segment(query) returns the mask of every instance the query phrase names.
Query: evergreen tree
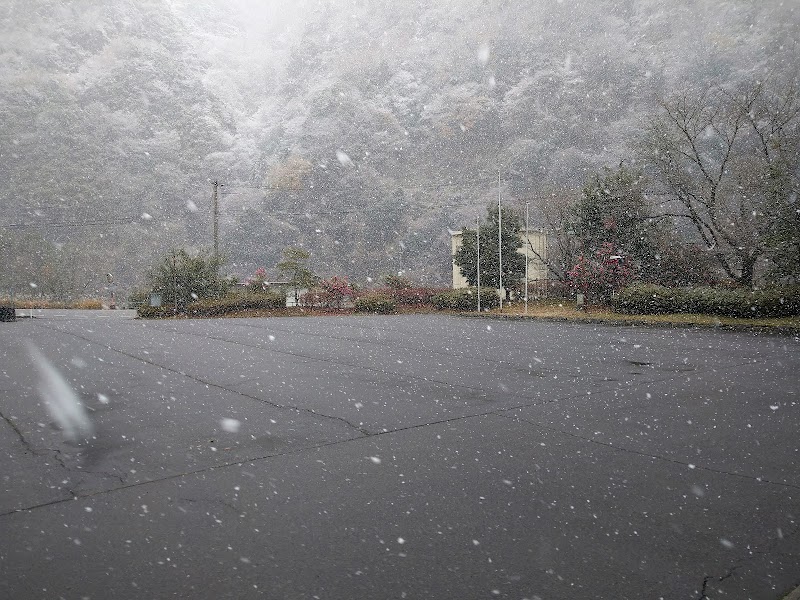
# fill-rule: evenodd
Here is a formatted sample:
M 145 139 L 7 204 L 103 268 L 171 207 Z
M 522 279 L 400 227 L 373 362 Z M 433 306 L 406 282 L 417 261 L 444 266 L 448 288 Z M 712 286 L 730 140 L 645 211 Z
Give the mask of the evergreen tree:
M 164 302 L 175 305 L 178 310 L 193 300 L 223 296 L 230 290 L 230 282 L 222 278 L 218 275 L 221 259 L 204 253 L 192 256 L 184 249 L 172 249 L 149 273 L 151 289 L 162 294 Z
M 305 288 L 311 288 L 318 282 L 319 278 L 307 266 L 307 262 L 310 257 L 310 253 L 302 248 L 292 247 L 283 249 L 283 260 L 277 264 L 277 268 L 281 275 L 287 277 L 290 287 L 294 290 L 295 296 L 295 303 L 299 302 L 299 290 Z
M 658 275 L 658 258 L 657 243 L 661 229 L 658 221 L 651 218 L 644 194 L 644 180 L 640 172 L 628 168 L 621 164 L 616 170 L 606 168 L 602 173 L 594 174 L 585 185 L 580 198 L 572 210 L 570 227 L 586 255 L 592 255 L 609 243 L 615 253 L 626 256 L 638 270 L 642 279 L 651 280 Z
M 521 219 L 512 209 L 502 208 L 502 272 L 503 288 L 507 290 L 518 286 L 524 277 L 525 269 L 525 256 L 517 251 L 523 246 Z M 498 210 L 496 206 L 489 206 L 486 222 L 479 226 L 480 244 L 480 286 L 500 288 L 500 275 L 498 245 Z M 477 285 L 477 262 L 476 231 L 464 228 L 461 247 L 457 250 L 454 258 L 455 262 L 470 285 Z

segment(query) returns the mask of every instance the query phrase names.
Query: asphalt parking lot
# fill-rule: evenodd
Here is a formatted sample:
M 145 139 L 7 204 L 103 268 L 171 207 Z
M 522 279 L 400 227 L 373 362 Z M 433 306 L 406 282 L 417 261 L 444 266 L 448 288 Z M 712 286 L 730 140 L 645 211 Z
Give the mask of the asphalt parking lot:
M 63 311 L 0 325 L 0 598 L 570 598 L 746 598 L 775 600 L 800 583 L 800 339 L 719 331 L 485 320 L 438 315 L 140 321 L 125 313 Z M 92 427 L 91 439 L 68 441 L 41 396 L 61 382 L 79 396 Z M 53 370 L 42 369 L 30 346 L 43 353 Z

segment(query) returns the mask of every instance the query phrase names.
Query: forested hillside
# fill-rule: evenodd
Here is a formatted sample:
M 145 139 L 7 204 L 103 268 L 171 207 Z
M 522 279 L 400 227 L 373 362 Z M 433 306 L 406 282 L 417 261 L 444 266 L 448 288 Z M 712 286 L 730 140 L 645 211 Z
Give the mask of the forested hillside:
M 272 270 L 285 246 L 303 246 L 312 253 L 312 267 L 322 275 L 347 274 L 357 279 L 401 271 L 420 282 L 447 282 L 450 262 L 447 230 L 469 224 L 497 194 L 497 174 L 506 203 L 533 202 L 537 219 L 549 200 L 575 196 L 590 176 L 606 166 L 637 163 L 645 146 L 641 137 L 658 110 L 658 100 L 682 91 L 794 80 L 800 61 L 800 8 L 796 2 L 613 0 L 461 0 L 457 2 L 321 1 L 294 2 L 138 0 L 101 1 L 7 0 L 0 9 L 0 172 L 4 186 L 0 224 L 3 288 L 38 282 L 64 293 L 102 288 L 102 274 L 111 273 L 126 287 L 140 281 L 149 265 L 170 246 L 211 247 L 211 180 L 221 181 L 221 248 L 228 258 L 227 271 L 246 276 L 262 265 Z

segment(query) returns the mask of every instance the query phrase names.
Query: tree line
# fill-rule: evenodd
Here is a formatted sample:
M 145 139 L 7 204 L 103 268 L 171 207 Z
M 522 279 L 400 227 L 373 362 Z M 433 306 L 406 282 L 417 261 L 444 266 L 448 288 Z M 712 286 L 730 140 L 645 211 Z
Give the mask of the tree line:
M 532 245 L 528 250 L 543 261 L 552 279 L 579 287 L 580 279 L 609 279 L 593 292 L 602 293 L 633 280 L 673 287 L 723 284 L 748 288 L 794 284 L 800 279 L 800 205 L 797 198 L 800 179 L 800 98 L 796 81 L 784 82 L 756 82 L 735 89 L 719 85 L 697 93 L 688 92 L 661 101 L 658 112 L 650 117 L 633 158 L 590 176 L 577 196 L 563 195 L 536 202 L 539 218 L 548 234 L 548 254 L 541 257 Z M 515 252 L 522 244 L 519 210 L 503 209 L 503 236 L 510 238 L 503 250 L 503 280 L 519 282 L 524 269 L 524 256 Z M 497 287 L 497 207 L 490 207 L 488 218 L 479 229 L 482 251 L 481 282 Z M 471 284 L 476 282 L 475 231 L 465 230 L 455 261 Z

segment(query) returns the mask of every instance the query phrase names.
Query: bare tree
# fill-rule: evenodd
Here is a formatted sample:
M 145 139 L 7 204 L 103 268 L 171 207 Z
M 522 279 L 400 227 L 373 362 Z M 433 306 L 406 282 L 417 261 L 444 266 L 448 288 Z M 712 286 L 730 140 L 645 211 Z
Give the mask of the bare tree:
M 800 121 L 800 103 L 796 83 L 779 92 L 761 83 L 756 83 L 745 89 L 732 91 L 722 87 L 714 87 L 699 95 L 687 94 L 660 102 L 662 111 L 653 122 L 646 140 L 648 159 L 661 183 L 678 210 L 665 210 L 663 215 L 687 220 L 730 278 L 742 285 L 752 287 L 758 276 L 758 261 L 769 262 L 775 231 L 798 184 L 798 125 Z
M 558 193 L 550 193 L 533 199 L 533 205 L 538 215 L 538 219 L 547 235 L 547 256 L 542 256 L 528 239 L 528 251 L 545 265 L 551 278 L 564 284 L 568 282 L 568 272 L 574 265 L 580 252 L 574 232 L 571 228 L 575 199 L 578 192 L 574 190 L 568 190 Z

